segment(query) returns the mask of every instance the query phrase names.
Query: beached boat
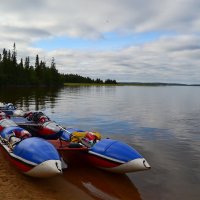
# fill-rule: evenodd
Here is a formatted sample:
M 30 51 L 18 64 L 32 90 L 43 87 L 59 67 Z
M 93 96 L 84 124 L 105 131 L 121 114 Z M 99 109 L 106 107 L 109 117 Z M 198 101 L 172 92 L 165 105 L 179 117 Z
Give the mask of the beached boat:
M 70 164 L 82 165 L 86 165 L 90 164 L 91 165 L 111 172 L 120 173 L 124 173 L 140 171 L 146 170 L 150 169 L 150 165 L 148 163 L 135 149 L 124 143 L 120 141 L 109 139 L 102 139 L 96 142 L 90 147 L 83 145 L 81 141 L 78 143 L 74 143 L 65 141 L 59 140 L 49 140 L 57 149 L 65 161 Z M 73 133 L 77 133 L 76 131 Z M 86 132 L 81 132 L 84 133 Z
M 49 119 L 44 113 L 40 112 L 27 112 L 25 113 L 20 110 L 14 110 L 11 119 L 17 123 L 20 126 L 30 131 L 32 135 L 46 139 L 54 145 L 62 157 L 66 162 L 70 164 L 74 163 L 83 164 L 90 164 L 96 167 L 106 170 L 119 173 L 123 173 L 147 170 L 151 168 L 145 158 L 141 155 L 132 147 L 120 141 L 115 140 L 111 139 L 102 139 L 100 134 L 96 132 L 85 131 L 77 129 L 71 128 L 64 128 L 57 123 Z
M 46 139 L 54 145 L 61 155 L 66 162 L 70 164 L 73 163 L 81 163 L 90 164 L 96 167 L 106 170 L 119 173 L 123 173 L 132 172 L 151 169 L 148 163 L 135 149 L 128 145 L 120 141 L 115 140 L 111 139 L 102 139 L 100 134 L 96 132 L 92 132 L 71 128 L 64 128 L 55 122 L 50 120 L 44 113 L 40 112 L 31 112 L 25 114 L 24 117 L 16 117 L 10 118 L 13 120 L 19 125 L 29 130 L 34 136 L 41 137 Z
M 13 115 L 14 113 L 17 109 L 12 103 L 4 103 L 0 102 L 0 111 L 2 111 L 6 113 L 8 115 Z M 20 112 L 18 111 L 17 111 L 18 113 Z
M 21 116 L 21 112 L 20 111 L 19 116 L 17 111 L 15 111 L 13 116 L 11 116 L 11 119 L 20 126 L 25 128 L 30 131 L 32 135 L 46 139 L 56 139 L 60 138 L 60 139 L 69 141 L 70 140 L 69 136 L 71 136 L 69 134 L 64 128 L 54 121 L 50 120 L 44 113 L 40 112 L 32 112 L 24 113 L 22 118 Z
M 35 177 L 50 177 L 62 173 L 62 170 L 60 156 L 54 146 L 44 139 L 35 137 L 31 137 L 30 133 L 24 129 L 20 127 L 15 123 L 9 119 L 5 118 L 0 118 L 0 149 L 13 166 L 22 172 L 30 176 Z

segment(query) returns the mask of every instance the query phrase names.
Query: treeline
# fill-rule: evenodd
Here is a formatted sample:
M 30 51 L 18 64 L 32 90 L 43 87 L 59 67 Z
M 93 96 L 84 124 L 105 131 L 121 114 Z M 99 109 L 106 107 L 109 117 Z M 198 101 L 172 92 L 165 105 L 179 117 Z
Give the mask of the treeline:
M 65 83 L 89 83 L 104 84 L 117 84 L 116 80 L 112 80 L 108 79 L 104 81 L 98 78 L 96 79 L 92 79 L 89 77 L 84 77 L 77 74 L 63 74 L 63 79 Z
M 17 53 L 15 43 L 14 43 L 12 51 L 4 49 L 2 53 L 0 53 L 0 86 L 54 86 L 63 85 L 65 82 L 70 83 L 102 83 L 109 84 L 114 83 L 115 85 L 117 81 L 108 79 L 104 82 L 100 79 L 95 80 L 88 77 L 83 77 L 79 75 L 75 74 L 60 74 L 56 68 L 55 58 L 52 58 L 50 66 L 47 66 L 45 62 L 39 59 L 38 55 L 35 56 L 35 62 L 34 66 L 30 64 L 30 58 L 26 57 L 24 61 L 21 57 L 19 64 L 17 61 Z
M 37 86 L 41 85 L 48 86 L 58 85 L 62 84 L 62 78 L 58 72 L 55 65 L 54 58 L 52 58 L 51 66 L 50 67 L 46 66 L 46 64 L 44 61 L 40 60 L 38 55 L 37 54 L 35 60 L 35 64 L 34 66 L 30 65 L 30 58 L 26 57 L 24 62 L 22 58 L 18 64 L 17 59 L 17 54 L 15 45 L 14 43 L 12 52 L 9 50 L 3 49 L 2 55 L 1 53 L 0 56 L 0 85 L 3 86 Z

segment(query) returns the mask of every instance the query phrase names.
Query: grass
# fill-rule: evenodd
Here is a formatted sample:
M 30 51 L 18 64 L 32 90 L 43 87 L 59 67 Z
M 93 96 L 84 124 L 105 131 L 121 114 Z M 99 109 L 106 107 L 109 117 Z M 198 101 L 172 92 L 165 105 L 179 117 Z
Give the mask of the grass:
M 131 83 L 121 83 L 113 84 L 109 84 L 101 83 L 103 84 L 97 83 L 64 83 L 64 86 L 200 86 L 200 85 L 189 85 L 185 84 L 169 83 L 143 83 L 133 82 Z
M 98 83 L 64 83 L 64 86 L 80 86 L 78 87 L 83 86 L 160 86 L 163 84 L 151 83 L 122 83 L 112 84 L 108 84 L 100 83 L 102 84 Z
M 64 83 L 64 86 L 117 86 L 120 84 L 105 84 L 101 83 L 103 84 L 95 83 Z

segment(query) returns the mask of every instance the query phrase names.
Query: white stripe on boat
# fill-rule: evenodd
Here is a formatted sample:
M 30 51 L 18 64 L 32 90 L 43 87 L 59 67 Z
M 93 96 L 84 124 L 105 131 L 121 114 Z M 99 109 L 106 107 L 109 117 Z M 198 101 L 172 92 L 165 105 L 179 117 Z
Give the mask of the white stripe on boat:
M 106 170 L 118 173 L 125 173 L 139 171 L 147 170 L 151 168 L 147 161 L 143 158 L 138 158 L 133 160 L 132 160 L 128 162 L 118 166 L 110 168 L 101 168 Z
M 113 158 L 100 154 L 92 151 L 89 151 L 90 154 L 93 154 L 106 159 L 116 162 L 121 163 L 122 164 L 127 162 L 123 161 Z

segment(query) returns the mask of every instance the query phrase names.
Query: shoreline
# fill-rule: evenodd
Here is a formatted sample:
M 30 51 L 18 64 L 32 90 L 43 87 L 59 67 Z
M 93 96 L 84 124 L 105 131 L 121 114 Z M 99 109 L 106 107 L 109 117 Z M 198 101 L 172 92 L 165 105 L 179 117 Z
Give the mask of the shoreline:
M 170 83 L 147 83 L 134 82 L 130 83 L 122 83 L 112 84 L 96 83 L 64 83 L 64 86 L 109 86 L 107 87 L 112 86 L 200 86 L 200 84 L 186 84 Z

